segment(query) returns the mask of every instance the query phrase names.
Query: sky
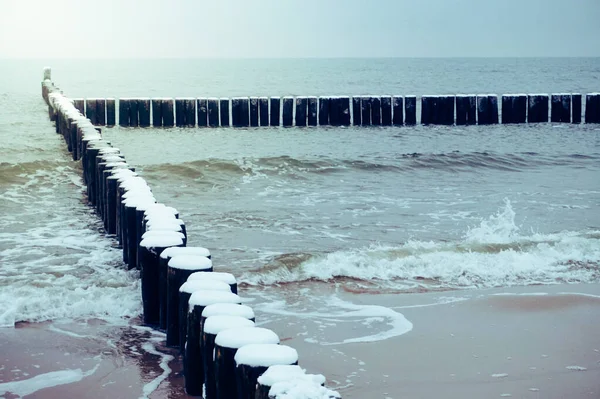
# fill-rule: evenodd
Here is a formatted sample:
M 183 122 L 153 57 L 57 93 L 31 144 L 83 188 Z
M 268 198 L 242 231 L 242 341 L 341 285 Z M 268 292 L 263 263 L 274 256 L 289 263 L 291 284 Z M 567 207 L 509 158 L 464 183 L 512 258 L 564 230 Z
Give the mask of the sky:
M 207 58 L 396 57 L 477 57 L 600 56 L 600 0 L 52 0 L 0 0 L 0 58 Z

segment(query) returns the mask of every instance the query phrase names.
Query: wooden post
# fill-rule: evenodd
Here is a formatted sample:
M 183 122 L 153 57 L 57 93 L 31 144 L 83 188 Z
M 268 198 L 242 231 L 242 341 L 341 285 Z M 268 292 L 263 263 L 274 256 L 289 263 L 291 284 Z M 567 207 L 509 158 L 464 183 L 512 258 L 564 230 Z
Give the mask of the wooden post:
M 511 94 L 502 95 L 502 124 L 526 123 L 527 99 L 527 95 Z
M 435 107 L 435 102 L 436 96 L 425 95 L 421 97 L 421 125 L 428 125 L 434 123 Z
M 438 100 L 438 110 L 439 112 L 438 123 L 442 125 L 454 125 L 455 121 L 455 96 L 447 95 L 443 96 L 440 96 Z
M 354 126 L 358 126 L 362 125 L 362 119 L 361 102 L 361 98 L 356 96 L 352 98 L 352 123 Z
M 147 98 L 137 99 L 138 106 L 139 124 L 140 127 L 150 127 L 151 122 L 150 115 L 151 117 L 150 104 L 150 99 Z
M 73 99 L 73 104 L 76 109 L 83 115 L 85 115 L 85 100 L 83 99 Z
M 403 97 L 401 96 L 393 96 L 392 100 L 393 120 L 393 125 L 396 126 L 402 126 L 404 123 L 403 101 Z
M 590 93 L 586 95 L 585 123 L 593 123 L 597 124 L 600 123 L 600 93 Z
M 280 126 L 280 122 L 281 106 L 280 102 L 281 102 L 279 97 L 271 97 L 270 100 L 270 126 Z
M 194 98 L 185 98 L 184 101 L 184 125 L 187 127 L 192 127 L 192 128 L 196 126 L 196 102 Z
M 308 102 L 307 97 L 296 97 L 296 102 L 295 125 L 298 127 L 303 127 L 307 126 L 307 118 Z
M 489 94 L 487 95 L 477 95 L 477 113 L 478 123 L 481 125 L 498 124 L 498 110 L 497 95 L 493 94 Z
M 162 125 L 162 115 L 161 100 L 156 98 L 151 99 L 152 117 L 152 125 L 155 127 L 161 127 Z
M 139 125 L 139 110 L 140 106 L 139 101 L 138 99 L 130 99 L 129 104 L 129 122 L 131 127 L 138 127 Z
M 548 104 L 548 94 L 529 94 L 528 97 L 528 123 L 543 123 L 548 122 L 549 105 Z
M 476 95 L 456 95 L 456 125 L 475 125 L 477 112 L 476 111 Z
M 341 105 L 341 125 L 344 126 L 350 126 L 351 122 L 350 103 L 350 97 L 346 96 L 342 96 L 340 97 Z
M 173 99 L 163 99 L 161 104 L 161 108 L 163 121 L 163 126 L 166 127 L 173 127 L 174 125 L 174 103 Z
M 366 96 L 362 96 L 361 99 L 361 122 L 363 126 L 370 126 L 371 124 L 371 102 L 370 97 Z
M 110 127 L 115 126 L 116 122 L 116 114 L 115 99 L 113 98 L 109 98 L 107 99 L 106 100 L 106 125 Z
M 232 123 L 234 127 L 249 127 L 249 100 L 246 96 L 245 98 L 232 98 Z
M 392 124 L 392 97 L 390 96 L 382 96 L 381 99 L 381 124 L 384 126 L 391 126 Z
M 572 96 L 572 123 L 575 124 L 580 124 L 582 119 L 582 95 L 579 93 L 573 93 Z
M 104 99 L 96 99 L 96 125 L 103 126 L 107 125 L 106 124 L 106 100 Z
M 175 98 L 175 125 L 178 127 L 183 127 L 185 123 L 184 124 L 185 107 L 184 103 L 184 99 L 179 98 Z
M 259 101 L 258 97 L 250 97 L 250 126 L 253 127 L 258 127 L 259 125 Z
M 263 127 L 265 126 L 269 126 L 269 101 L 268 97 L 260 97 L 259 102 L 259 125 Z
M 320 126 L 325 126 L 329 125 L 330 121 L 330 99 L 327 97 L 319 97 L 319 104 L 318 121 Z
M 93 99 L 89 98 L 87 99 L 86 100 L 86 117 L 93 123 L 91 124 L 97 125 L 96 118 L 96 111 L 97 103 L 95 98 Z
M 208 98 L 207 102 L 208 104 L 208 126 L 211 127 L 219 127 L 219 100 L 216 98 Z
M 221 98 L 220 101 L 220 123 L 222 127 L 230 127 L 230 123 L 229 100 L 228 98 Z
M 308 126 L 317 126 L 318 124 L 318 97 L 314 97 L 310 96 L 312 97 L 308 97 L 308 113 L 307 111 L 308 119 Z
M 371 124 L 375 126 L 380 126 L 381 124 L 381 99 L 378 97 L 372 97 L 370 98 L 371 108 Z
M 415 125 L 416 123 L 416 103 L 417 99 L 416 96 L 405 96 L 404 100 L 405 106 L 405 124 L 408 125 Z
M 332 126 L 341 126 L 341 119 L 342 109 L 341 98 L 337 96 L 332 96 L 329 100 L 330 104 L 329 109 L 329 124 Z
M 204 127 L 208 126 L 208 102 L 207 98 L 198 98 L 197 101 L 197 121 L 198 127 Z
M 293 112 L 294 98 L 292 97 L 284 97 L 283 100 L 283 104 L 282 111 L 283 109 L 282 121 L 282 125 L 285 127 L 291 127 L 293 124 Z
M 556 123 L 571 123 L 571 95 L 564 93 L 560 93 L 558 94 L 551 94 L 551 122 Z
M 120 100 L 119 98 L 119 126 L 125 127 L 129 127 L 130 125 L 129 117 L 130 101 L 129 99 L 125 99 L 121 98 Z

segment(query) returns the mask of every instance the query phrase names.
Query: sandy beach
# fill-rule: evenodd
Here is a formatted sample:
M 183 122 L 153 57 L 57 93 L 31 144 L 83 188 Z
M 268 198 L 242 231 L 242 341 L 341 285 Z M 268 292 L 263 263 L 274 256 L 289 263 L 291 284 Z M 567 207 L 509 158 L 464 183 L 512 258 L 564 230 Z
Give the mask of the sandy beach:
M 305 309 L 304 316 L 283 315 L 260 309 L 272 309 L 268 303 L 255 303 L 259 324 L 277 331 L 284 343 L 297 349 L 300 354 L 300 364 L 312 373 L 322 373 L 328 377 L 328 385 L 340 391 L 343 398 L 483 398 L 504 397 L 527 398 L 596 398 L 600 396 L 600 337 L 597 333 L 600 316 L 600 284 L 525 287 L 415 294 L 386 294 L 376 295 L 345 293 L 343 299 L 365 309 L 390 309 L 403 315 L 413 328 L 402 335 L 372 342 L 330 343 L 387 332 L 373 318 L 357 316 L 338 323 L 333 315 L 328 322 L 319 321 L 318 309 Z M 112 326 L 103 322 L 71 323 L 20 323 L 13 329 L 0 329 L 0 345 L 3 349 L 0 373 L 0 395 L 5 398 L 138 398 L 149 394 L 150 398 L 187 398 L 182 387 L 181 362 L 176 351 L 164 347 L 164 335 L 138 326 L 138 320 L 132 320 L 129 326 Z M 316 289 L 324 296 L 333 292 L 341 295 L 339 288 L 322 284 Z M 295 301 L 298 291 L 291 288 L 288 305 Z

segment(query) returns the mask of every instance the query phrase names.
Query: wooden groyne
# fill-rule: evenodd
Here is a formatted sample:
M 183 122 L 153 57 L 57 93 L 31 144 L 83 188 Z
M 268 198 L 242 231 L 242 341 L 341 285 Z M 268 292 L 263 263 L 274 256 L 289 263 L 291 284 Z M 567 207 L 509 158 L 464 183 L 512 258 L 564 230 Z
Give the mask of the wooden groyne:
M 149 127 L 233 127 L 237 128 L 277 126 L 289 127 L 334 126 L 408 126 L 417 124 L 417 120 L 424 125 L 475 125 L 537 123 L 600 123 L 600 93 L 585 94 L 585 112 L 582 107 L 583 94 L 574 93 L 558 93 L 554 94 L 505 94 L 501 96 L 494 94 L 447 95 L 401 96 L 381 96 L 263 97 L 211 98 L 168 98 L 74 99 L 74 106 L 96 126 Z M 420 101 L 420 115 L 417 115 L 417 101 Z
M 47 105 L 50 119 L 55 122 L 55 131 L 63 137 L 74 161 L 81 162 L 88 203 L 94 207 L 108 234 L 112 234 L 122 248 L 124 265 L 140 270 L 144 324 L 166 332 L 166 345 L 181 350 L 184 366 L 185 390 L 190 395 L 214 399 L 299 397 L 300 392 L 307 399 L 340 398 L 339 394 L 324 387 L 324 377 L 308 375 L 298 367 L 298 354 L 295 349 L 281 344 L 276 332 L 254 326 L 255 316 L 251 308 L 242 304 L 242 300 L 237 294 L 237 282 L 232 274 L 213 271 L 213 257 L 207 248 L 187 246 L 187 230 L 177 210 L 157 201 L 146 181 L 127 163 L 123 154 L 102 137 L 100 125 L 113 122 L 118 104 L 119 124 L 127 122 L 127 126 L 150 126 L 150 121 L 160 122 L 161 126 L 172 126 L 174 121 L 188 126 L 199 110 L 207 116 L 207 126 L 223 119 L 219 112 L 225 108 L 218 99 L 209 99 L 197 108 L 197 99 L 182 99 L 180 112 L 173 113 L 173 101 L 166 99 L 158 102 L 142 99 L 128 99 L 117 103 L 111 99 L 69 100 L 52 81 L 50 69 L 45 67 L 41 93 Z M 248 110 L 248 116 L 238 114 L 236 122 L 260 124 L 261 98 L 253 103 L 239 100 L 231 110 Z

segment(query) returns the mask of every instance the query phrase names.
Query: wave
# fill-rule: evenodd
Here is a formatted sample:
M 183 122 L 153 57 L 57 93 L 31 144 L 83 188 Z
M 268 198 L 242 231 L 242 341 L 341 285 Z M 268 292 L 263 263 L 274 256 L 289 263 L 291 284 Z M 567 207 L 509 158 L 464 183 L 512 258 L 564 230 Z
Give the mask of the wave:
M 43 171 L 55 170 L 58 168 L 66 167 L 69 165 L 69 161 L 65 159 L 61 159 L 57 160 L 40 160 L 18 163 L 0 162 L 0 186 L 7 185 L 16 184 L 21 182 L 30 175 Z
M 346 171 L 385 172 L 410 172 L 420 170 L 436 170 L 452 172 L 461 171 L 474 171 L 486 169 L 517 172 L 524 169 L 548 166 L 596 167 L 600 154 L 583 155 L 579 154 L 553 155 L 544 155 L 532 152 L 527 152 L 512 154 L 503 154 L 491 152 L 474 152 L 466 153 L 456 151 L 447 153 L 413 153 L 399 154 L 392 159 L 388 157 L 377 157 L 371 160 L 322 158 L 314 159 L 299 159 L 288 156 L 253 158 L 242 158 L 233 160 L 219 159 L 200 160 L 175 164 L 170 163 L 145 166 L 144 171 L 162 176 L 201 179 L 209 175 L 213 176 L 221 174 L 225 177 L 236 175 L 262 174 L 267 176 L 278 175 L 328 174 Z
M 250 285 L 268 285 L 310 281 L 326 281 L 355 280 L 367 282 L 376 282 L 379 286 L 408 291 L 442 289 L 486 288 L 506 286 L 544 284 L 600 282 L 600 231 L 576 232 L 565 231 L 552 234 L 532 233 L 524 236 L 515 222 L 515 212 L 507 199 L 504 207 L 478 225 L 467 230 L 461 240 L 454 242 L 408 241 L 392 248 L 375 245 L 365 248 L 344 250 L 326 254 L 295 253 L 274 257 L 268 264 L 242 276 L 241 281 Z

